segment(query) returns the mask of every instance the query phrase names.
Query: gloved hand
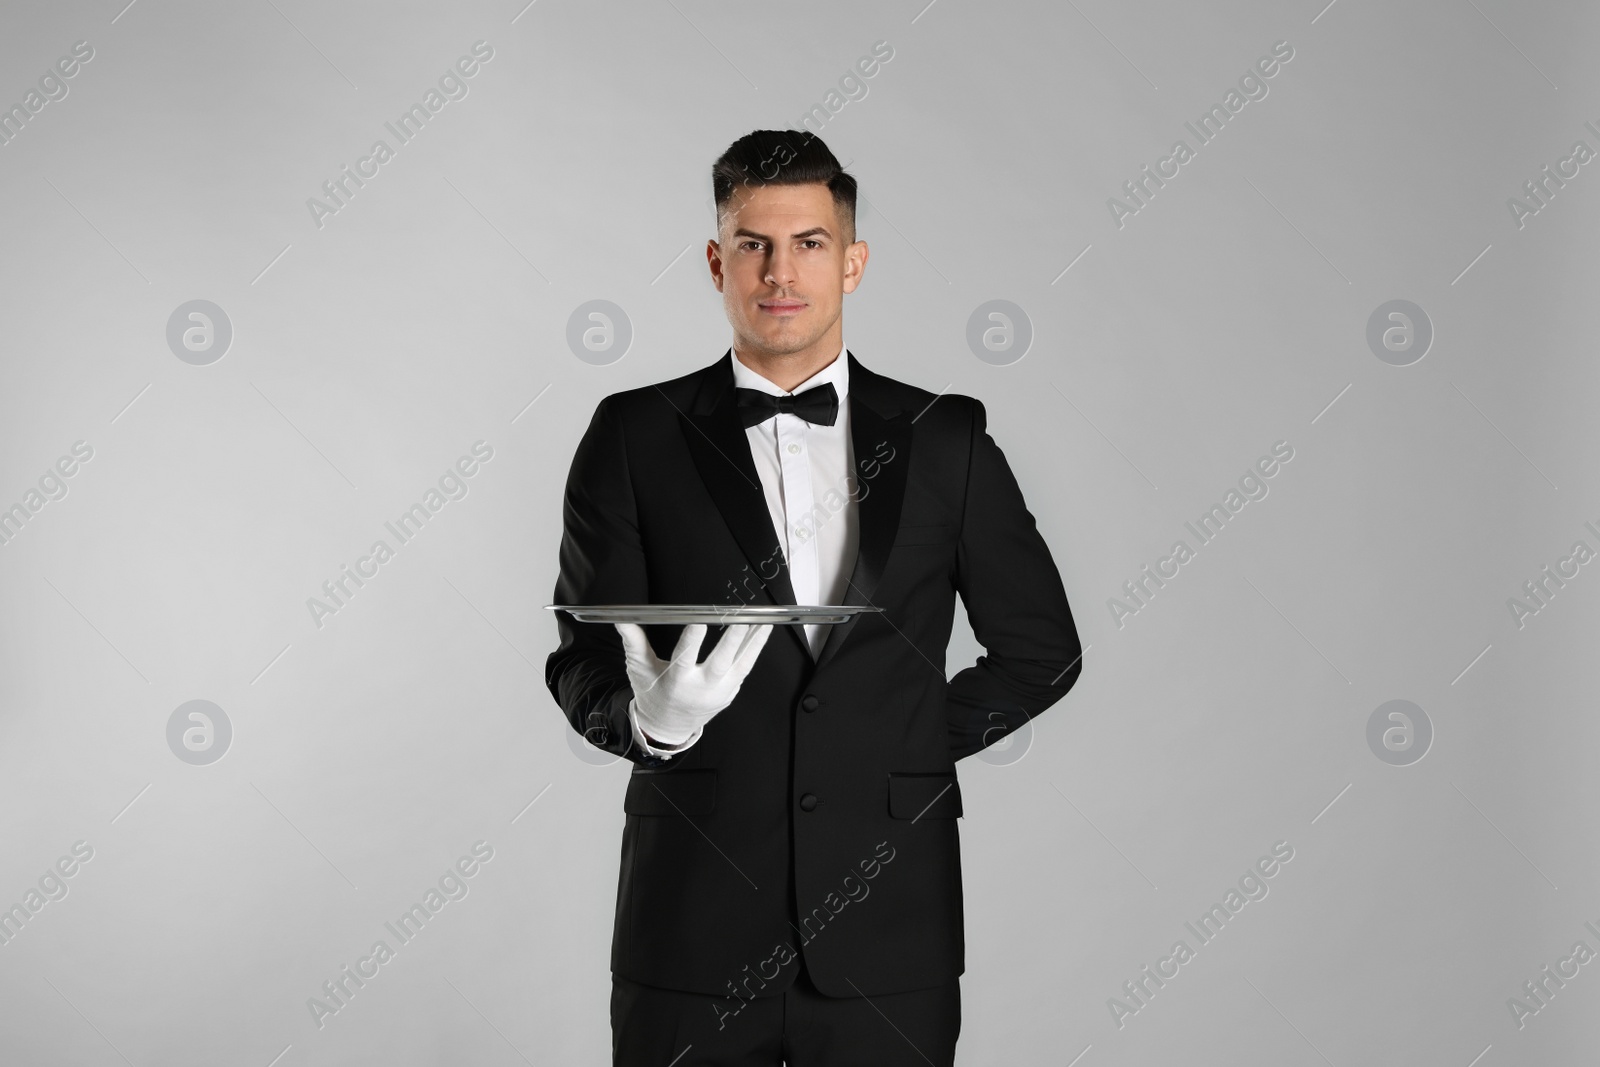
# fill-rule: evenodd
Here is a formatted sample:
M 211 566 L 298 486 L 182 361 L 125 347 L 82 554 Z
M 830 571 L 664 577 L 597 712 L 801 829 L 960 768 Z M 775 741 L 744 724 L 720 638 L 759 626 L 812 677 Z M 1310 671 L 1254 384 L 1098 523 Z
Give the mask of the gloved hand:
M 704 663 L 695 662 L 707 628 L 705 624 L 686 624 L 669 661 L 664 663 L 654 653 L 641 627 L 632 623 L 615 623 L 623 643 L 627 673 L 635 695 L 630 706 L 636 722 L 652 743 L 660 742 L 667 747 L 682 747 L 697 740 L 706 722 L 731 704 L 770 636 L 773 624 L 729 625 Z

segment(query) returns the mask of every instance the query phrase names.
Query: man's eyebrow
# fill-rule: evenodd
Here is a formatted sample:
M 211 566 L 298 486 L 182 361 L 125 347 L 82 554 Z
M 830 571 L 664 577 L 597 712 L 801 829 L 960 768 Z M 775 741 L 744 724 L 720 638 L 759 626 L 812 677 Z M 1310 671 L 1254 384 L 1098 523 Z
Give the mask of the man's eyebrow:
M 825 227 L 819 226 L 791 235 L 791 239 L 801 239 L 819 235 L 832 238 L 832 233 Z M 734 232 L 734 236 L 747 236 L 766 241 L 771 241 L 770 237 L 740 226 Z

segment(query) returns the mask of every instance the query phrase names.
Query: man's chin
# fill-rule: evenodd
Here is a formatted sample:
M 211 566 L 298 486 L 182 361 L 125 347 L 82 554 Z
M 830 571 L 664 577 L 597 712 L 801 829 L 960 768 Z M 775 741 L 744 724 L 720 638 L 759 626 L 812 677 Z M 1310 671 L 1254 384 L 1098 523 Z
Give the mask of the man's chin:
M 797 330 L 779 329 L 758 334 L 752 339 L 756 348 L 764 354 L 772 356 L 785 356 L 801 352 L 808 348 L 815 342 L 816 338 Z

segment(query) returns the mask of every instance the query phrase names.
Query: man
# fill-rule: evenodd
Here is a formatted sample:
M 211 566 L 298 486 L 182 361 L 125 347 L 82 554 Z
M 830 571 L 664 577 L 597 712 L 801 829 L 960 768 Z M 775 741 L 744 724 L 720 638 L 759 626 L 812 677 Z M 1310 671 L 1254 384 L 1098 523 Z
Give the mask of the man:
M 843 345 L 841 299 L 860 285 L 869 249 L 855 238 L 855 183 L 819 138 L 790 131 L 756 131 L 734 142 L 712 168 L 719 236 L 707 243 L 708 264 L 733 329 L 733 347 L 712 365 L 670 381 L 605 397 L 577 449 L 566 488 L 557 603 L 844 604 L 881 607 L 837 626 L 728 626 L 701 662 L 705 628 L 583 624 L 557 612 L 560 648 L 547 659 L 547 684 L 572 725 L 596 746 L 631 760 L 611 960 L 614 1064 L 884 1065 L 953 1063 L 964 955 L 957 763 L 1059 701 L 1080 676 L 1080 643 L 1059 574 L 976 399 L 928 392 L 869 371 Z M 958 592 L 986 656 L 947 680 L 943 663 Z

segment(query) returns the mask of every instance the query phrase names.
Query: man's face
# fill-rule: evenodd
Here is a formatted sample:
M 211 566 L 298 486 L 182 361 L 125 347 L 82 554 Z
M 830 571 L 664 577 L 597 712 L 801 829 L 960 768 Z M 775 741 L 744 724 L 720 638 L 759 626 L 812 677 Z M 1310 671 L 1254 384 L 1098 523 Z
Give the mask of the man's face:
M 852 292 L 859 283 L 868 256 L 866 242 L 847 243 L 829 190 L 823 182 L 794 185 L 738 186 L 728 204 L 718 239 L 708 242 L 707 253 L 712 276 L 724 299 L 727 316 L 742 347 L 763 355 L 778 356 L 802 352 L 838 334 L 829 334 L 840 321 L 843 294 Z

